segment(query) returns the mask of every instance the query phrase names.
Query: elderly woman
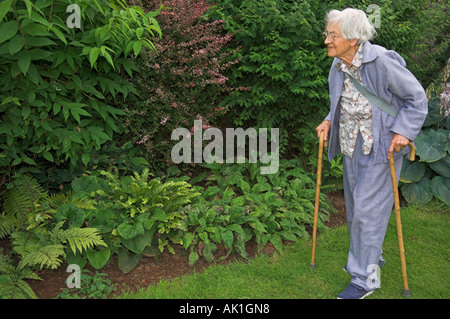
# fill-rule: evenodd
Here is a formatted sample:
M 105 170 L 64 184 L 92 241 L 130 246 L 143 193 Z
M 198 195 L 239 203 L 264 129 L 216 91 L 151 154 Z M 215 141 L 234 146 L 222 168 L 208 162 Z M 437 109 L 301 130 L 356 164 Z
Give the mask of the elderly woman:
M 344 269 L 352 276 L 351 282 L 337 297 L 341 299 L 361 299 L 370 294 L 379 286 L 379 279 L 374 281 L 372 273 L 384 265 L 382 254 L 382 246 L 394 201 L 388 159 L 394 155 L 395 167 L 398 176 L 401 169 L 403 156 L 409 152 L 409 141 L 414 141 L 424 122 L 427 112 L 427 98 L 423 88 L 411 72 L 407 70 L 403 58 L 395 52 L 370 43 L 376 32 L 363 11 L 349 8 L 342 11 L 332 10 L 327 15 L 327 28 L 324 34 L 329 56 L 334 58 L 329 74 L 330 112 L 323 122 L 316 128 L 318 135 L 324 130 L 324 139 L 329 141 L 328 156 L 330 161 L 339 153 L 343 154 L 344 178 L 344 192 L 350 244 L 347 263 Z M 352 82 L 349 74 L 361 84 L 371 93 L 382 99 L 399 112 L 395 119 L 367 100 Z

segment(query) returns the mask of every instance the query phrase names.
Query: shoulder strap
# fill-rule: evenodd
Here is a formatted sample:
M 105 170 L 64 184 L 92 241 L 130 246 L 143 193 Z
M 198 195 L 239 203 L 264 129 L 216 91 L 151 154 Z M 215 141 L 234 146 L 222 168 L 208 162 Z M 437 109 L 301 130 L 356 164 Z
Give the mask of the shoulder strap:
M 390 105 L 383 100 L 372 94 L 362 85 L 348 73 L 346 73 L 349 77 L 352 82 L 359 92 L 365 96 L 370 102 L 374 104 L 383 111 L 387 113 L 389 115 L 394 118 L 397 116 L 398 112 Z

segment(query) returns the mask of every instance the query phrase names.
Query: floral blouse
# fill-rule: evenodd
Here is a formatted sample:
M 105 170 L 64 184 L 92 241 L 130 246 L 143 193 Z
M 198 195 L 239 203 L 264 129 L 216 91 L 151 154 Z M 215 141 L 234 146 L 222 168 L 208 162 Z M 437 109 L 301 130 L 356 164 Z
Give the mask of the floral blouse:
M 361 132 L 364 142 L 362 148 L 364 154 L 368 155 L 372 149 L 373 143 L 372 116 L 372 110 L 370 102 L 362 95 L 352 83 L 346 73 L 350 73 L 358 82 L 362 84 L 360 73 L 360 69 L 362 62 L 363 43 L 361 44 L 349 68 L 345 63 L 341 62 L 340 68 L 345 73 L 345 78 L 340 100 L 340 123 L 339 138 L 342 154 L 352 157 L 356 142 L 358 132 Z

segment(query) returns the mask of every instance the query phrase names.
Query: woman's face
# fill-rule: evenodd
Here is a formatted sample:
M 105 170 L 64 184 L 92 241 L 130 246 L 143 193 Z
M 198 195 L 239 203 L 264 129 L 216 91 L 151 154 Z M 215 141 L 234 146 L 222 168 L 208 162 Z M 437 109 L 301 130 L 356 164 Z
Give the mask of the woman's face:
M 335 57 L 339 58 L 345 62 L 349 60 L 352 61 L 353 57 L 356 52 L 358 47 L 356 45 L 357 39 L 348 40 L 343 37 L 340 32 L 339 24 L 338 23 L 333 26 L 328 25 L 327 30 L 328 35 L 324 42 L 328 48 L 328 56 Z

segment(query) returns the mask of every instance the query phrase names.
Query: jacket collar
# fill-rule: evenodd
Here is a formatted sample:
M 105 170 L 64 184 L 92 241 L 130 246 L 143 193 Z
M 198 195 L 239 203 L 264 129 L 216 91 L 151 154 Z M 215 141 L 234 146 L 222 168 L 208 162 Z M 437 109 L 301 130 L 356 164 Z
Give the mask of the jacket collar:
M 364 45 L 363 52 L 363 59 L 362 63 L 366 63 L 370 62 L 374 60 L 378 57 L 378 53 L 374 45 L 372 44 L 368 41 L 366 41 Z
M 377 58 L 378 57 L 378 53 L 376 49 L 373 44 L 372 44 L 368 41 L 367 40 L 364 44 L 363 48 L 362 63 L 366 63 L 371 62 Z M 338 70 L 340 69 L 340 65 L 342 61 L 338 58 L 334 58 L 333 64 Z

